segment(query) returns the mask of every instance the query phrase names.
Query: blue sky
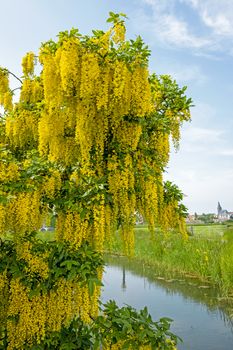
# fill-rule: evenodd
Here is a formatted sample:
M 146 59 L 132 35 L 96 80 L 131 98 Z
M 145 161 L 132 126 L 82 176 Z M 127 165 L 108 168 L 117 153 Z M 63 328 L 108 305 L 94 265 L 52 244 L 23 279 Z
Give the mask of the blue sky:
M 192 122 L 183 126 L 179 153 L 172 152 L 170 162 L 165 177 L 179 185 L 186 196 L 184 202 L 191 213 L 216 212 L 217 202 L 221 203 L 224 208 L 233 211 L 233 117 L 233 0 L 227 0 L 86 0 L 0 0 L 1 15 L 0 28 L 1 37 L 0 52 L 0 66 L 4 66 L 20 76 L 21 72 L 21 58 L 28 51 L 37 52 L 41 42 L 54 38 L 58 32 L 72 27 L 79 28 L 83 34 L 90 34 L 92 29 L 107 29 L 106 21 L 109 11 L 126 13 L 129 19 L 127 25 L 129 39 L 141 35 L 152 51 L 150 62 L 150 71 L 159 74 L 170 74 L 176 79 L 180 86 L 188 85 L 187 93 L 193 100 L 195 107 L 192 108 Z

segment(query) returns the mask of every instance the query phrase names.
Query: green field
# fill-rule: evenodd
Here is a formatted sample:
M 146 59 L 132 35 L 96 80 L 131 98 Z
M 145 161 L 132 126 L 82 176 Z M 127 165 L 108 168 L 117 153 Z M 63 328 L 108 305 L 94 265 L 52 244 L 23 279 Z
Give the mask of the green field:
M 216 238 L 223 235 L 226 228 L 226 226 L 222 224 L 217 224 L 219 225 L 189 225 L 187 229 L 192 230 L 194 235 L 197 236 L 203 236 L 207 238 Z

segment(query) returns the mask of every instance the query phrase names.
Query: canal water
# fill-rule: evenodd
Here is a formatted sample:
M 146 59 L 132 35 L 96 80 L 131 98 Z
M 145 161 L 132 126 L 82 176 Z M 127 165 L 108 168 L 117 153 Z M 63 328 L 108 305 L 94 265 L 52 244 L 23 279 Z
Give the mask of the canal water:
M 140 310 L 146 306 L 155 321 L 163 317 L 168 317 L 174 320 L 171 327 L 172 331 L 183 339 L 183 343 L 178 344 L 178 350 L 233 350 L 233 305 L 225 302 L 218 296 L 218 292 L 199 282 L 192 278 L 189 279 L 177 278 L 167 275 L 161 275 L 158 271 L 123 257 L 106 257 L 106 266 L 103 281 L 104 285 L 101 298 L 103 302 L 113 298 L 119 306 L 130 305 Z

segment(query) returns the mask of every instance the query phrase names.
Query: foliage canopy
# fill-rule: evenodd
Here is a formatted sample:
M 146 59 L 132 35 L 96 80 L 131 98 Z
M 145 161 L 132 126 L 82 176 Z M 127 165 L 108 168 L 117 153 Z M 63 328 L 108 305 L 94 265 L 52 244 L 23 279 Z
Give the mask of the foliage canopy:
M 0 267 L 0 288 L 4 297 L 0 330 L 7 339 L 8 349 L 21 349 L 26 344 L 38 346 L 51 332 L 59 332 L 65 327 L 69 327 L 75 318 L 80 316 L 80 322 L 89 323 L 97 316 L 102 267 L 101 256 L 105 240 L 110 241 L 117 227 L 121 232 L 127 254 L 132 254 L 134 237 L 135 213 L 140 212 L 148 222 L 152 231 L 157 224 L 165 231 L 173 228 L 186 235 L 184 221 L 185 209 L 181 204 L 182 194 L 178 188 L 170 183 L 163 183 L 163 172 L 168 162 L 171 137 L 177 148 L 179 141 L 181 124 L 190 119 L 190 108 L 192 101 L 185 96 L 185 88 L 181 88 L 168 76 L 150 75 L 148 69 L 149 50 L 140 37 L 133 40 L 125 40 L 124 15 L 111 13 L 108 21 L 113 25 L 108 31 L 94 30 L 91 36 L 83 35 L 76 29 L 59 33 L 57 41 L 51 40 L 41 45 L 38 56 L 29 51 L 22 61 L 23 75 L 19 101 L 12 103 L 13 92 L 9 84 L 9 70 L 0 67 L 0 102 L 4 109 L 0 125 L 1 164 L 0 169 L 0 234 L 11 238 L 9 242 L 5 239 L 1 252 L 2 260 Z M 52 214 L 56 216 L 56 242 L 42 243 L 34 236 Z M 35 73 L 36 63 L 40 68 L 40 74 Z M 102 341 L 106 349 L 112 345 Z

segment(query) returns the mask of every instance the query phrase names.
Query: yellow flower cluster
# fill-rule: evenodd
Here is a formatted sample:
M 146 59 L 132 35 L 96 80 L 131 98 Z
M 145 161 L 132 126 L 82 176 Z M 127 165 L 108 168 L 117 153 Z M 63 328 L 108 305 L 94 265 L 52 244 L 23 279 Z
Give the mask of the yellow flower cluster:
M 22 62 L 23 73 L 25 76 L 32 75 L 33 75 L 34 71 L 34 66 L 35 56 L 33 52 L 29 52 L 23 57 Z
M 8 91 L 4 94 L 3 105 L 4 109 L 8 111 L 12 111 L 13 109 L 12 94 L 10 91 Z
M 88 288 L 62 279 L 58 280 L 56 287 L 48 293 L 43 295 L 28 297 L 29 289 L 22 284 L 18 279 L 12 279 L 10 287 L 10 295 L 8 315 L 12 317 L 7 320 L 8 346 L 7 350 L 19 349 L 23 349 L 25 343 L 28 345 L 35 343 L 39 344 L 44 339 L 46 332 L 59 332 L 63 326 L 67 326 L 73 318 L 79 315 L 84 322 L 89 323 L 92 317 L 96 315 L 96 310 L 98 309 L 97 296 L 90 299 Z M 14 317 L 19 319 L 14 321 Z
M 26 78 L 23 82 L 22 84 L 20 96 L 20 102 L 23 102 L 28 103 L 32 102 L 33 94 L 33 81 L 30 79 Z
M 0 167 L 0 182 L 17 181 L 19 177 L 19 169 L 17 164 L 13 162 L 7 164 L 2 161 L 1 160 Z
M 41 155 L 47 154 L 49 151 L 49 137 L 50 127 L 51 129 L 53 128 L 53 124 L 49 123 L 49 117 L 48 113 L 42 113 L 41 117 L 38 124 L 39 142 L 38 149 Z
M 43 99 L 44 94 L 43 87 L 42 83 L 40 78 L 37 78 L 33 80 L 32 91 L 31 101 L 34 103 L 41 102 Z
M 178 223 L 178 216 L 176 213 L 176 203 L 173 201 L 168 204 L 164 204 L 161 224 L 164 229 L 167 230 L 172 227 L 175 227 Z
M 155 138 L 155 143 L 154 148 L 158 155 L 159 155 L 159 159 L 162 163 L 165 167 L 166 166 L 169 160 L 170 147 L 169 146 L 169 135 L 161 132 L 157 132 Z
M 81 71 L 80 97 L 84 103 L 90 104 L 91 103 L 92 105 L 92 98 L 94 98 L 96 94 L 96 89 L 99 88 L 98 83 L 100 73 L 100 69 L 97 55 L 93 53 L 87 52 L 82 56 Z
M 9 88 L 9 75 L 8 71 L 5 70 L 0 68 L 0 105 L 2 105 L 4 107 L 5 111 L 9 111 L 8 112 L 12 111 L 13 107 L 12 98 L 12 93 Z
M 142 128 L 140 124 L 136 124 L 124 121 L 125 122 L 121 121 L 115 132 L 116 138 L 120 145 L 123 150 L 127 150 L 134 151 L 136 150 L 138 145 L 142 130 Z
M 5 206 L 1 204 L 0 205 L 0 235 L 4 235 L 5 233 L 6 225 L 5 227 L 6 223 L 6 215 Z
M 19 260 L 22 259 L 26 262 L 28 266 L 25 268 L 25 272 L 29 275 L 38 274 L 42 279 L 46 279 L 48 276 L 49 270 L 47 262 L 45 260 L 48 254 L 44 254 L 36 255 L 32 253 L 32 243 L 27 241 L 25 242 L 19 242 L 16 248 L 17 248 L 17 256 Z
M 65 147 L 63 138 L 64 128 L 65 119 L 62 111 L 58 111 L 56 108 L 51 106 L 48 111 L 43 113 L 40 119 L 38 128 L 39 134 L 39 150 L 41 155 L 48 154 L 51 161 L 56 161 L 64 157 L 64 149 Z
M 76 248 L 80 247 L 83 242 L 84 241 L 88 239 L 90 229 L 88 221 L 88 217 L 85 221 L 81 219 L 80 214 L 76 212 L 73 212 L 69 211 L 65 214 L 59 211 L 56 223 L 56 239 L 60 241 L 67 241 L 71 244 L 74 244 Z
M 7 71 L 2 69 L 0 69 L 0 90 L 1 104 L 2 102 L 2 98 L 7 91 L 8 91 L 9 87 L 9 75 Z
M 113 114 L 116 109 L 117 104 L 119 109 L 118 109 L 114 116 L 117 117 L 117 120 L 121 120 L 122 115 L 126 115 L 129 113 L 130 109 L 130 103 L 131 95 L 133 92 L 131 89 L 131 81 L 132 75 L 127 66 L 125 62 L 121 61 L 117 61 L 114 66 L 113 85 L 113 93 L 110 105 L 111 110 L 112 108 Z
M 111 80 L 110 69 L 111 71 L 110 65 L 107 65 L 100 68 L 99 84 L 101 87 L 102 88 L 98 89 L 96 97 L 96 106 L 98 111 L 101 110 L 103 114 L 108 108 L 109 102 L 109 91 Z
M 57 61 L 59 60 L 60 70 L 61 82 L 62 88 L 68 96 L 74 96 L 79 93 L 80 77 L 80 67 L 81 63 L 79 51 L 80 45 L 78 39 L 73 39 L 64 42 L 62 48 L 59 48 L 56 55 Z M 60 60 L 58 59 L 60 55 Z
M 6 270 L 1 273 L 0 274 L 0 334 L 4 334 L 2 333 L 4 330 L 4 326 L 6 321 L 8 309 L 8 303 L 9 293 L 8 284 L 9 282 L 7 276 L 7 270 Z
M 135 68 L 132 77 L 131 83 L 133 88 L 132 91 L 131 99 L 132 103 L 131 111 L 132 113 L 142 117 L 146 114 L 152 111 L 151 97 L 150 90 L 151 92 L 150 87 L 148 79 L 148 69 L 144 67 L 141 67 L 139 63 Z
M 160 217 L 160 222 L 161 226 L 165 232 L 172 228 L 176 229 L 178 231 L 182 234 L 183 238 L 187 239 L 188 237 L 185 220 L 185 218 L 180 216 L 177 211 L 178 207 L 178 201 L 174 200 L 168 203 L 163 203 L 161 212 Z
M 114 32 L 112 38 L 115 43 L 118 44 L 124 41 L 125 40 L 125 36 L 126 30 L 123 22 L 119 22 L 114 25 L 113 32 Z
M 78 145 L 79 145 L 80 149 L 81 156 L 83 164 L 84 167 L 88 166 L 89 168 L 90 154 L 91 148 L 93 144 L 93 138 L 94 130 L 95 122 L 94 124 L 95 109 L 96 111 L 95 106 L 90 106 L 86 105 L 80 103 L 77 107 L 77 121 L 75 133 L 75 140 Z
M 8 337 L 9 344 L 8 345 L 8 349 L 12 350 L 16 348 L 17 349 L 21 349 L 26 339 L 30 344 L 30 333 L 33 332 L 33 324 L 34 323 L 30 322 L 30 329 L 28 326 L 28 320 L 32 318 L 30 316 L 31 310 L 28 300 L 27 291 L 26 287 L 21 284 L 18 279 L 12 279 L 10 286 L 10 299 L 9 304 L 8 315 L 17 317 L 20 314 L 21 317 L 17 325 L 12 319 L 8 319 L 7 323 Z M 40 320 L 36 321 L 40 323 Z
M 63 162 L 67 165 L 70 165 L 76 162 L 80 153 L 78 149 L 78 146 L 72 134 L 74 135 L 74 129 L 76 121 L 76 111 L 75 106 L 71 104 L 69 107 L 64 107 L 64 109 L 58 108 L 53 105 L 50 106 L 48 110 L 44 111 L 41 115 L 38 126 L 39 138 L 39 144 L 38 148 L 41 155 L 43 156 L 48 155 L 49 160 L 54 161 L 52 162 L 61 160 Z M 71 133 L 71 137 L 70 135 L 64 136 L 69 133 Z
M 53 104 L 54 106 L 55 102 L 61 101 L 60 100 L 60 91 L 61 79 L 59 73 L 59 68 L 54 56 L 49 53 L 50 52 L 44 51 L 42 50 L 39 57 L 40 61 L 43 65 L 42 77 L 42 81 L 44 89 L 44 93 L 45 101 L 48 105 Z
M 57 193 L 61 188 L 62 183 L 61 182 L 61 178 L 60 173 L 58 170 L 52 169 L 49 176 L 47 175 L 45 176 L 43 180 L 42 191 L 48 198 L 53 199 L 54 199 Z
M 95 284 L 93 293 L 91 297 L 89 297 L 90 299 L 90 314 L 92 318 L 97 317 L 99 313 L 99 301 L 101 293 L 101 286 L 98 286 L 96 285 Z M 98 281 L 102 281 L 103 273 L 103 269 L 101 266 L 97 271 L 97 278 L 100 280 Z
M 158 185 L 156 180 L 153 176 L 149 175 L 148 175 L 146 179 L 142 179 L 142 193 L 140 206 L 140 210 L 142 214 L 148 222 L 149 227 L 151 231 L 154 231 L 155 226 L 156 222 L 155 221 L 158 216 Z
M 123 164 L 119 161 L 116 154 L 109 158 L 108 165 L 108 169 L 109 173 L 108 178 L 109 188 L 109 192 L 112 196 L 113 202 L 113 206 L 112 217 L 113 223 L 118 218 L 120 218 L 122 225 L 122 236 L 124 241 L 125 247 L 127 253 L 131 254 L 134 242 L 133 233 L 133 229 L 135 222 L 136 199 L 134 186 L 135 182 L 133 168 L 133 163 L 132 158 L 128 153 L 125 157 Z
M 120 232 L 124 246 L 125 254 L 129 256 L 132 256 L 134 252 L 134 229 L 132 224 L 123 224 L 120 230 Z
M 83 220 L 80 215 L 77 211 L 68 211 L 65 213 L 59 211 L 56 222 L 56 239 L 59 241 L 66 241 L 73 245 L 77 248 L 80 247 L 83 242 L 86 241 L 90 242 L 97 251 L 103 251 L 103 246 L 105 235 L 105 225 L 106 225 L 110 225 L 110 221 L 106 224 L 105 217 L 105 205 L 103 196 L 100 196 L 100 205 L 94 205 L 89 211 Z M 90 213 L 93 218 L 93 223 L 90 223 Z M 86 206 L 85 210 L 89 209 Z
M 110 50 L 110 39 L 112 35 L 112 28 L 111 28 L 105 32 L 103 32 L 101 36 L 95 37 L 90 38 L 90 42 L 94 44 L 99 47 L 98 48 L 97 51 L 100 56 L 104 57 Z
M 43 66 L 42 78 L 45 100 L 45 111 L 41 115 L 39 126 L 39 149 L 42 155 L 48 155 L 50 159 L 54 161 L 68 159 L 64 155 L 71 152 L 77 146 L 81 153 L 82 165 L 88 167 L 92 146 L 97 147 L 99 161 L 100 165 L 107 133 L 118 126 L 123 116 L 130 113 L 136 116 L 142 117 L 151 110 L 151 96 L 148 78 L 148 69 L 141 66 L 140 62 L 127 65 L 123 60 L 117 59 L 113 61 L 109 57 L 103 60 L 101 56 L 82 45 L 78 38 L 67 38 L 55 53 L 43 48 L 40 54 L 40 60 Z M 135 148 L 142 129 L 137 124 L 132 124 L 122 131 L 118 128 L 118 138 L 130 131 L 132 146 Z M 110 33 L 95 40 L 109 44 Z M 123 28 L 120 24 L 118 29 Z
M 185 218 L 183 217 L 179 217 L 178 224 L 179 229 L 178 230 L 182 235 L 184 239 L 188 239 L 188 234 Z
M 9 140 L 11 145 L 15 148 L 19 147 L 22 148 L 26 148 L 31 147 L 36 145 L 38 140 L 38 118 L 37 114 L 33 111 L 25 110 L 19 110 L 18 113 L 13 116 L 9 116 L 6 120 L 6 135 Z
M 41 227 L 43 218 L 41 213 L 40 194 L 37 190 L 33 192 L 21 192 L 14 196 L 9 202 L 9 203 L 4 206 L 5 214 L 5 224 L 8 230 L 17 236 L 19 235 L 23 236 L 28 232 L 32 231 L 37 230 Z
M 23 81 L 20 94 L 20 102 L 25 103 L 35 104 L 43 99 L 43 86 L 40 78 L 37 78 L 31 79 L 27 77 Z
M 6 271 L 0 274 L 0 290 L 2 293 L 2 291 L 5 286 L 7 282 L 7 280 Z

